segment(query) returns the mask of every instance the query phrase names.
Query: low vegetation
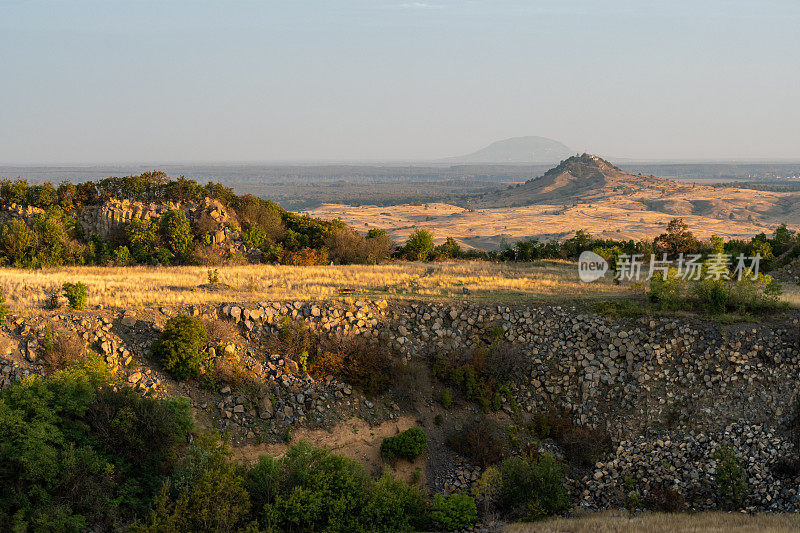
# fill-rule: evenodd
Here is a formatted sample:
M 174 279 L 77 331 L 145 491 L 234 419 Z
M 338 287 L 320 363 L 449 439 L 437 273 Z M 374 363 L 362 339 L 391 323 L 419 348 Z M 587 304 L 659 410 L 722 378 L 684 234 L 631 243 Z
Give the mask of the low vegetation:
M 514 518 L 529 520 L 536 520 L 556 514 L 561 514 L 569 508 L 569 493 L 566 487 L 563 469 L 556 459 L 551 454 L 545 454 L 537 459 L 529 459 L 522 457 L 511 457 L 503 461 L 499 467 L 501 483 L 496 505 Z
M 427 452 L 428 436 L 422 428 L 415 427 L 404 431 L 395 436 L 384 439 L 381 445 L 380 451 L 383 458 L 390 460 L 399 457 L 409 460 L 413 460 Z
M 88 358 L 46 378 L 31 376 L 0 392 L 0 432 L 3 436 L 0 452 L 0 524 L 4 530 L 53 530 L 64 531 L 99 530 L 166 531 L 401 531 L 462 528 L 475 522 L 478 515 L 474 498 L 464 494 L 438 495 L 430 502 L 418 488 L 385 475 L 372 478 L 359 463 L 303 441 L 289 447 L 279 460 L 263 455 L 252 468 L 233 463 L 228 446 L 213 435 L 196 432 L 186 399 L 163 400 L 144 397 L 129 388 L 112 386 L 112 377 L 99 359 Z M 418 431 L 409 430 L 397 454 L 409 455 L 425 451 Z
M 505 340 L 501 329 L 492 332 L 491 337 L 485 344 L 468 352 L 454 351 L 435 356 L 432 373 L 435 378 L 462 394 L 467 399 L 478 403 L 484 412 L 500 409 L 503 399 L 513 400 L 508 391 L 507 385 L 513 366 L 520 361 L 522 356 L 518 346 Z
M 62 285 L 63 296 L 67 299 L 70 308 L 77 310 L 85 309 L 88 290 L 86 285 L 82 282 L 72 283 L 67 282 Z
M 151 355 L 157 361 L 177 380 L 183 380 L 200 375 L 203 352 L 209 336 L 202 322 L 195 318 L 183 315 L 178 315 L 168 320 L 160 337 L 151 348 Z
M 327 264 L 330 260 L 341 263 L 375 263 L 385 260 L 392 251 L 392 245 L 385 233 L 377 232 L 362 236 L 338 221 L 325 221 L 289 212 L 272 202 L 249 195 L 240 196 L 221 184 L 211 182 L 204 186 L 186 178 L 170 179 L 162 172 L 150 172 L 139 175 L 73 184 L 65 182 L 56 187 L 49 183 L 32 185 L 23 180 L 0 180 L 0 204 L 28 209 L 30 214 L 0 223 L 0 263 L 14 267 L 41 268 L 74 265 L 196 265 L 246 262 L 247 258 L 240 252 L 214 245 L 214 232 L 225 231 L 237 236 L 256 261 L 294 265 Z M 149 203 L 197 204 L 206 198 L 218 201 L 232 215 L 224 223 L 205 215 L 189 218 L 184 209 L 171 209 L 158 218 L 134 218 L 109 236 L 86 234 L 78 219 L 85 209 L 101 206 L 112 200 Z
M 728 509 L 737 509 L 741 507 L 747 494 L 748 488 L 747 474 L 741 457 L 737 456 L 735 452 L 731 446 L 724 445 L 716 450 L 713 456 L 716 463 L 715 472 L 715 482 L 716 492 L 722 506 Z
M 444 530 L 451 531 L 463 529 L 471 525 L 476 521 L 478 516 L 477 507 L 474 499 L 466 494 L 455 493 L 448 496 L 440 494 L 435 495 L 433 500 L 431 516 Z

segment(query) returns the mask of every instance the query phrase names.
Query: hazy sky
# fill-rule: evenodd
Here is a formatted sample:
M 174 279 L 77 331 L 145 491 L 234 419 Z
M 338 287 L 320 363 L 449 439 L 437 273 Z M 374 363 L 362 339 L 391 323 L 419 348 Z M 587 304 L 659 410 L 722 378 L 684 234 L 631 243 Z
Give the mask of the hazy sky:
M 303 0 L 266 1 L 224 0 L 0 0 L 0 164 L 141 162 L 426 159 L 468 153 L 496 140 L 525 134 L 555 138 L 575 149 L 612 157 L 655 158 L 800 158 L 800 0 L 463 1 Z

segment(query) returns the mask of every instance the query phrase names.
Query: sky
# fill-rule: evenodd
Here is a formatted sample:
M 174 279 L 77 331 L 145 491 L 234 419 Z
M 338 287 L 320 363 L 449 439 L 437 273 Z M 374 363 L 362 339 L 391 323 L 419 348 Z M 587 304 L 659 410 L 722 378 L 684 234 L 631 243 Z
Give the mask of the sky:
M 528 0 L 428 0 L 413 2 L 385 0 L 126 0 L 0 0 L 0 164 L 85 164 L 171 162 L 375 161 L 433 159 L 472 152 L 496 140 L 523 135 L 545 136 L 605 157 L 676 160 L 739 159 L 800 159 L 800 0 Z

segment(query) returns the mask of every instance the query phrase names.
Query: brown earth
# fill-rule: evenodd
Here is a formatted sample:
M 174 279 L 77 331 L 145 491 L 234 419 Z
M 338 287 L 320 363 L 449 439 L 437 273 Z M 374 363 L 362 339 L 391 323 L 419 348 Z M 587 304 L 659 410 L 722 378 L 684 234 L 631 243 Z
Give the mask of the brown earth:
M 419 468 L 421 479 L 425 479 L 424 474 L 426 460 L 424 456 L 412 462 L 400 460 L 390 465 L 383 460 L 380 454 L 380 447 L 383 440 L 417 425 L 414 418 L 409 416 L 402 416 L 397 420 L 384 422 L 377 425 L 371 425 L 363 419 L 355 417 L 341 422 L 331 429 L 312 429 L 300 427 L 292 432 L 290 443 L 248 445 L 232 448 L 233 456 L 239 462 L 253 464 L 263 455 L 279 458 L 283 455 L 290 444 L 295 444 L 301 440 L 305 440 L 317 446 L 324 446 L 336 453 L 346 456 L 364 465 L 371 474 L 380 475 L 385 468 L 390 468 L 394 476 L 409 482 Z

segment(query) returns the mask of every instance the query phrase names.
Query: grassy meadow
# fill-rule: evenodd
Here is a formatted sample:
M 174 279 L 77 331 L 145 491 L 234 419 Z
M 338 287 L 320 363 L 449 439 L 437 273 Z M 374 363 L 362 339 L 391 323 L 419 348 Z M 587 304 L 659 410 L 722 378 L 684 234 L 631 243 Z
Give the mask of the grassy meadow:
M 641 289 L 630 285 L 618 286 L 606 279 L 589 284 L 579 282 L 575 263 L 552 261 L 518 264 L 474 261 L 443 263 L 396 263 L 381 265 L 315 266 L 251 265 L 218 267 L 219 283 L 209 284 L 209 267 L 68 267 L 42 270 L 0 269 L 0 286 L 4 287 L 7 304 L 12 309 L 39 307 L 53 290 L 57 290 L 63 283 L 81 281 L 89 286 L 87 305 L 125 308 L 203 304 L 233 301 L 243 302 L 279 299 L 327 299 L 347 296 L 373 298 L 444 300 L 450 299 L 516 303 L 528 302 L 565 303 L 589 299 L 625 298 L 641 294 Z
M 615 284 L 608 277 L 592 283 L 583 283 L 578 279 L 576 263 L 562 261 L 543 261 L 532 263 L 494 263 L 482 261 L 461 262 L 419 263 L 402 262 L 379 265 L 314 266 L 250 265 L 217 267 L 219 283 L 209 284 L 209 267 L 180 266 L 176 267 L 69 267 L 36 270 L 0 268 L 0 281 L 9 307 L 16 310 L 41 307 L 50 293 L 59 289 L 64 282 L 82 282 L 88 285 L 88 307 L 127 308 L 209 304 L 234 301 L 241 302 L 272 300 L 321 300 L 345 297 L 433 300 L 467 300 L 491 303 L 567 304 L 605 300 L 641 298 L 646 282 Z M 800 306 L 800 285 L 784 284 L 784 300 L 794 307 Z

